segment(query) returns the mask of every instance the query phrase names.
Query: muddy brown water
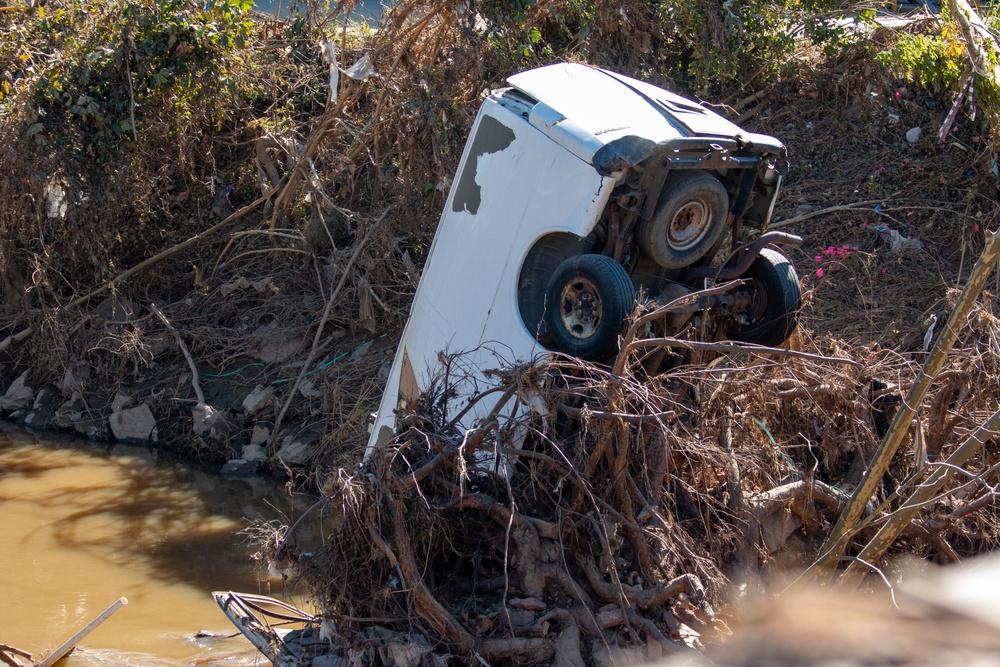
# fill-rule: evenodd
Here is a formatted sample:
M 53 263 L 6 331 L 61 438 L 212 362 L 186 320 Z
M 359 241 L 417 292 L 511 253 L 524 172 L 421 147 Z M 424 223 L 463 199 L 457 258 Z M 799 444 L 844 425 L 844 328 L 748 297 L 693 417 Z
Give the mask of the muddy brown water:
M 99 445 L 47 435 L 36 435 L 0 423 L 0 642 L 31 652 L 37 659 L 54 650 L 119 598 L 125 596 L 129 602 L 80 643 L 81 648 L 59 664 L 64 667 L 121 665 L 206 666 L 269 664 L 234 629 L 209 594 L 216 589 L 267 594 L 305 607 L 307 602 L 254 562 L 253 547 L 241 533 L 251 519 L 277 520 L 287 524 L 313 502 L 305 496 L 290 498 L 279 481 L 265 478 L 224 478 L 211 469 L 182 464 L 153 447 Z M 308 528 L 301 539 L 309 541 Z M 212 636 L 195 636 L 207 630 Z

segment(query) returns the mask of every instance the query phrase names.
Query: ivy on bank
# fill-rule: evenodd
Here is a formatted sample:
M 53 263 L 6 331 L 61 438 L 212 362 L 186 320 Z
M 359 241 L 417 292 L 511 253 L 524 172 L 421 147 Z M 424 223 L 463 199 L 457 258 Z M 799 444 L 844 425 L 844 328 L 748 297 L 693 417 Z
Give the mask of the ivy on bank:
M 181 109 L 233 89 L 228 59 L 249 40 L 253 24 L 248 15 L 253 0 L 217 0 L 206 4 L 184 0 L 149 0 L 114 4 L 99 0 L 74 0 L 70 2 L 50 2 L 31 9 L 27 18 L 0 25 L 0 109 L 20 102 L 24 104 L 25 133 L 41 146 L 51 141 L 49 128 L 69 123 L 85 136 L 85 152 L 99 156 L 115 151 L 122 140 L 134 137 L 136 128 L 149 113 L 162 114 L 162 108 L 147 109 L 150 101 L 168 98 Z

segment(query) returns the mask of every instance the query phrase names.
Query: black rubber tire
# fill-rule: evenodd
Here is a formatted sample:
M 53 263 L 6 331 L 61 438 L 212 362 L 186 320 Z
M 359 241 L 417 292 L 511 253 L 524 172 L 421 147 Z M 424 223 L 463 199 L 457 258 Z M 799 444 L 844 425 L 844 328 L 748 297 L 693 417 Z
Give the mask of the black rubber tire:
M 749 281 L 747 286 L 755 291 L 754 305 L 748 325 L 733 320 L 728 328 L 727 335 L 731 340 L 775 347 L 782 345 L 793 332 L 797 324 L 797 314 L 801 306 L 801 290 L 798 277 L 789 259 L 779 252 L 765 247 L 741 277 Z
M 555 232 L 547 235 L 537 240 L 526 254 L 519 274 L 518 285 L 518 306 L 522 321 L 538 342 L 546 343 L 548 339 L 544 313 L 547 300 L 547 289 L 553 272 L 567 258 L 593 252 L 593 243 L 572 234 L 564 232 Z
M 553 349 L 585 360 L 596 361 L 607 358 L 618 346 L 618 337 L 634 306 L 636 294 L 634 285 L 624 268 L 609 256 L 595 254 L 585 254 L 568 258 L 557 267 L 548 285 L 545 315 L 546 327 L 553 340 Z
M 662 267 L 670 269 L 682 268 L 690 265 L 706 254 L 716 243 L 725 229 L 729 211 L 729 199 L 725 186 L 710 174 L 700 171 L 682 171 L 669 175 L 651 219 L 641 221 L 636 230 L 636 241 L 642 251 Z

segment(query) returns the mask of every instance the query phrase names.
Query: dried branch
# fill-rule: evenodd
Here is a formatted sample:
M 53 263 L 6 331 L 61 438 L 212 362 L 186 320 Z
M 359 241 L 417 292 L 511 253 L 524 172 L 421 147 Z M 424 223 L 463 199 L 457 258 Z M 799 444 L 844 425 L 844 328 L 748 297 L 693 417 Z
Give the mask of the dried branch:
M 1000 255 L 1000 231 L 992 233 L 961 294 L 957 303 L 923 367 L 902 405 L 897 412 L 881 445 L 861 482 L 856 488 L 850 502 L 829 534 L 821 551 L 821 564 L 829 565 L 842 553 L 845 545 L 841 538 L 857 523 L 908 430 L 915 414 L 935 377 L 939 374 L 954 344 Z

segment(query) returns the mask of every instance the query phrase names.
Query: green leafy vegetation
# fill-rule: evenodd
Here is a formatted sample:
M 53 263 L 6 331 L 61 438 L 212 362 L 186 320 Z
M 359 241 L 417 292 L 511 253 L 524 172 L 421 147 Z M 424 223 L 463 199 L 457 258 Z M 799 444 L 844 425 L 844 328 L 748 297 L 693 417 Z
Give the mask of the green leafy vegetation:
M 892 71 L 901 78 L 913 80 L 925 87 L 938 90 L 952 89 L 957 86 L 968 62 L 964 43 L 956 28 L 947 24 L 943 29 L 921 34 L 901 34 L 891 49 L 876 54 L 877 61 Z
M 107 157 L 123 138 L 133 138 L 148 110 L 161 117 L 165 101 L 180 112 L 232 91 L 234 83 L 231 73 L 234 51 L 245 46 L 254 28 L 247 15 L 253 0 L 223 0 L 206 4 L 173 0 L 115 3 L 92 0 L 77 0 L 66 3 L 49 3 L 29 13 L 27 19 L 7 26 L 0 47 L 0 69 L 2 76 L 0 104 L 8 108 L 20 102 L 25 108 L 26 133 L 40 146 L 51 140 L 46 128 L 69 124 L 82 134 L 85 151 Z M 13 91 L 28 91 L 29 95 L 15 96 Z

